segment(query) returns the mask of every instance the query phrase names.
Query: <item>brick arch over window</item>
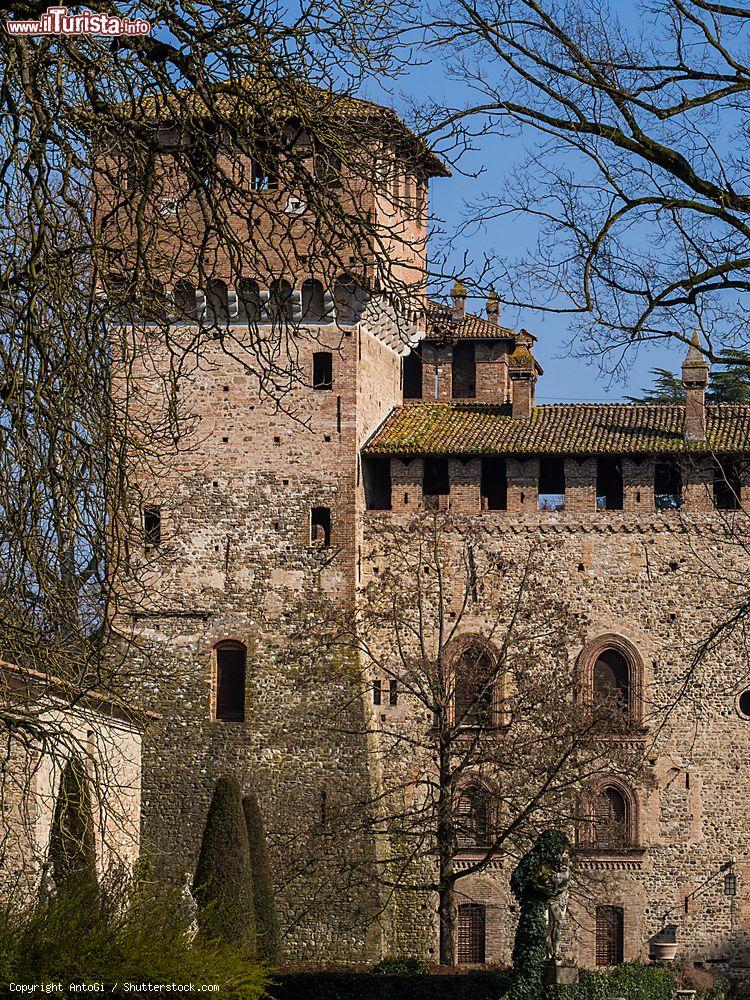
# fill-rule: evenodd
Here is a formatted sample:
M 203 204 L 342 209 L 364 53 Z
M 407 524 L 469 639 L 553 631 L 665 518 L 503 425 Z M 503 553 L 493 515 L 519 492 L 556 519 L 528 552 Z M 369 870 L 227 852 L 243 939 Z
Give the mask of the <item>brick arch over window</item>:
M 633 790 L 619 778 L 609 776 L 602 779 L 588 789 L 582 799 L 581 820 L 578 839 L 581 845 L 590 849 L 609 851 L 626 850 L 636 847 L 638 843 L 638 802 Z
M 214 668 L 214 682 L 213 715 L 216 720 L 232 722 L 245 722 L 246 676 L 247 650 L 245 644 L 237 640 L 227 639 L 216 643 L 213 648 Z
M 583 698 L 590 704 L 594 705 L 599 701 L 608 703 L 629 725 L 638 726 L 643 722 L 643 684 L 644 666 L 642 657 L 633 643 L 618 634 L 606 633 L 589 642 L 579 655 L 577 668 L 579 687 Z
M 453 720 L 456 724 L 481 728 L 501 725 L 503 705 L 503 686 L 498 665 L 498 653 L 494 646 L 478 633 L 468 633 L 454 640 L 447 652 L 447 659 L 450 666 L 450 686 L 453 692 L 452 703 Z

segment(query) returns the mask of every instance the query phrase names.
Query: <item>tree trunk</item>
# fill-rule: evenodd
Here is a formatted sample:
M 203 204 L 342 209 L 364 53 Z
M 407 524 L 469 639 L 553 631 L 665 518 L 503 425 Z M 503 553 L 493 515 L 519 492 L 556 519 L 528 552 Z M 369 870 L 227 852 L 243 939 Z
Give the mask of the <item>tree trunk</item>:
M 438 911 L 440 924 L 439 933 L 439 960 L 441 965 L 452 966 L 456 964 L 456 918 L 455 895 L 455 883 L 451 880 L 439 890 L 439 904 Z

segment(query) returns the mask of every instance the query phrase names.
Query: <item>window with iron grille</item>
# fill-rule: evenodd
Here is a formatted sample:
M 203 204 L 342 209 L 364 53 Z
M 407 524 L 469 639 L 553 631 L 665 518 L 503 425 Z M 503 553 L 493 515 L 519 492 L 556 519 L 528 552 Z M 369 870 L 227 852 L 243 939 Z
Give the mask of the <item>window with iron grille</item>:
M 471 903 L 458 906 L 458 932 L 457 939 L 459 964 L 485 964 L 486 914 L 484 905 Z
M 215 716 L 217 720 L 230 721 L 245 721 L 246 649 L 240 642 L 225 642 L 216 648 L 216 693 Z
M 623 963 L 624 912 L 622 907 L 608 906 L 598 906 L 596 912 L 596 966 L 614 966 Z

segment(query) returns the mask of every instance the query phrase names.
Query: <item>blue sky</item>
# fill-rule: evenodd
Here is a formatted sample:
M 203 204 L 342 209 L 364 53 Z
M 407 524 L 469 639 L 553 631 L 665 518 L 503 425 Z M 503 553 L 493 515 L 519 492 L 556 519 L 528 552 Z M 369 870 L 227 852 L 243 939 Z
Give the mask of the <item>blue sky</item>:
M 546 372 L 537 388 L 539 402 L 566 401 L 616 401 L 650 384 L 650 368 L 661 367 L 679 370 L 683 353 L 679 346 L 645 346 L 630 356 L 626 371 L 621 372 L 618 381 L 600 373 L 596 365 L 571 355 L 568 342 L 568 318 L 535 311 L 520 313 L 507 309 L 501 315 L 501 322 L 514 328 L 525 327 L 538 337 L 536 353 Z M 433 180 L 431 190 L 431 210 L 450 232 L 462 221 L 465 205 L 484 193 L 502 189 L 504 176 L 525 159 L 534 142 L 533 133 L 521 139 L 503 139 L 488 137 L 477 141 L 478 150 L 461 161 L 467 175 L 482 170 L 479 178 L 456 173 L 450 178 Z M 393 107 L 408 119 L 408 101 L 431 97 L 455 105 L 460 102 L 460 94 L 438 59 L 432 59 L 428 64 L 416 66 L 410 74 L 401 78 L 394 89 L 386 92 L 373 85 L 362 95 Z M 507 218 L 493 223 L 490 232 L 477 233 L 466 239 L 464 249 L 468 256 L 481 259 L 483 250 L 494 249 L 514 258 L 535 235 L 535 225 L 522 218 Z M 635 3 L 626 3 L 617 10 L 631 26 L 637 27 L 641 17 Z M 472 311 L 482 312 L 483 302 L 468 303 Z

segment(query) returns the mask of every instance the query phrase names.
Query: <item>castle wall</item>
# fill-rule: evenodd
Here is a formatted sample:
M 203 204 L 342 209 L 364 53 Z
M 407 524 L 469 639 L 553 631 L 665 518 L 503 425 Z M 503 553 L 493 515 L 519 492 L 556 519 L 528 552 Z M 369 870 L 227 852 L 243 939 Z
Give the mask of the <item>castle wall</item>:
M 633 848 L 580 854 L 574 870 L 573 930 L 569 927 L 568 947 L 586 967 L 595 965 L 595 905 L 623 906 L 625 959 L 648 958 L 648 940 L 665 922 L 677 924 L 680 956 L 702 962 L 750 959 L 750 863 L 743 853 L 743 831 L 750 827 L 750 811 L 745 778 L 750 762 L 750 722 L 736 710 L 736 695 L 748 685 L 744 647 L 736 634 L 710 652 L 683 696 L 682 689 L 698 644 L 731 606 L 745 570 L 745 550 L 726 528 L 727 520 L 721 514 L 668 512 L 648 517 L 626 512 L 586 513 L 566 511 L 558 513 L 492 512 L 453 519 L 459 530 L 443 549 L 444 564 L 462 577 L 465 534 L 471 529 L 476 565 L 521 566 L 533 546 L 543 564 L 550 607 L 562 598 L 583 628 L 583 640 L 568 650 L 571 672 L 582 649 L 599 637 L 614 633 L 633 644 L 644 662 L 643 713 L 645 732 L 641 738 L 646 767 L 633 786 L 637 828 Z M 509 961 L 517 913 L 506 883 L 513 861 L 505 860 L 462 882 L 460 899 L 487 903 L 487 961 Z M 411 538 L 408 513 L 366 513 L 363 547 L 363 586 L 369 582 L 382 557 L 384 525 L 402 526 L 404 539 Z M 402 902 L 394 935 L 399 944 L 430 942 L 429 908 Z M 503 595 L 480 592 L 461 628 L 487 633 Z M 733 858 L 740 879 L 736 898 L 724 897 L 719 868 Z M 708 888 L 685 908 L 685 897 L 713 875 Z M 508 594 L 515 583 L 514 573 L 507 573 Z

